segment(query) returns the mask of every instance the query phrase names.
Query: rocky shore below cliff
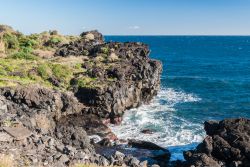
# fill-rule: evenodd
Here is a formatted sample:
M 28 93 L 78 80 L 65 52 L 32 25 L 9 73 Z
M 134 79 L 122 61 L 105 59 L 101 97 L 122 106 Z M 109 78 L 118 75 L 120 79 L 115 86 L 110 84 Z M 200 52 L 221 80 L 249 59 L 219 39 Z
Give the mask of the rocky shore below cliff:
M 101 166 L 148 166 L 147 162 L 125 153 L 117 138 L 108 127 L 108 123 L 119 123 L 125 110 L 139 106 L 144 103 L 148 103 L 157 93 L 160 87 L 160 75 L 163 67 L 160 62 L 149 58 L 149 49 L 147 45 L 140 43 L 131 43 L 105 42 L 102 35 L 96 31 L 82 33 L 79 37 L 63 36 L 54 31 L 38 34 L 24 35 L 8 26 L 0 26 L 1 57 L 0 66 L 0 80 L 1 84 L 0 93 L 1 110 L 0 117 L 0 153 L 3 159 L 11 158 L 14 166 L 71 166 L 89 164 L 95 164 Z M 140 141 L 134 141 L 133 144 L 144 146 L 140 149 L 151 150 L 155 147 L 158 151 L 159 147 L 151 143 Z M 170 156 L 168 150 L 162 148 L 162 154 L 153 156 L 159 157 L 163 155 L 168 160 Z
M 245 167 L 250 166 L 250 135 L 250 119 L 231 119 L 218 122 L 214 121 L 205 122 L 205 129 L 207 136 L 201 144 L 194 150 L 187 151 L 183 153 L 186 161 L 178 161 L 170 162 L 171 155 L 168 149 L 159 146 L 151 142 L 131 139 L 127 140 L 118 139 L 107 125 L 111 124 L 119 124 L 125 111 L 129 109 L 138 107 L 142 104 L 149 103 L 160 88 L 160 77 L 162 70 L 161 62 L 149 58 L 150 51 L 147 45 L 142 43 L 135 43 L 105 42 L 102 34 L 96 31 L 85 32 L 76 37 L 59 35 L 57 31 L 44 32 L 40 34 L 24 35 L 7 26 L 0 26 L 0 162 L 0 166 L 59 166 L 82 167 L 94 165 L 99 166 L 126 166 L 137 167 L 178 166 L 182 167 L 197 166 Z M 152 133 L 145 129 L 145 133 Z

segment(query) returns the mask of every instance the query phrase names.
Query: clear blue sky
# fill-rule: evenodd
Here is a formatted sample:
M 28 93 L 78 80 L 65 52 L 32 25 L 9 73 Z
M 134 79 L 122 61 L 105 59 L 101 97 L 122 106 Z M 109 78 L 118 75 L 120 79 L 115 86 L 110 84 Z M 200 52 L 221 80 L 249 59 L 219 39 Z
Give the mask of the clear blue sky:
M 45 30 L 56 29 L 65 34 L 78 34 L 83 31 L 93 29 L 97 29 L 105 34 L 136 35 L 250 35 L 250 0 L 0 0 L 0 24 L 7 24 L 20 31 L 26 33 L 40 32 Z

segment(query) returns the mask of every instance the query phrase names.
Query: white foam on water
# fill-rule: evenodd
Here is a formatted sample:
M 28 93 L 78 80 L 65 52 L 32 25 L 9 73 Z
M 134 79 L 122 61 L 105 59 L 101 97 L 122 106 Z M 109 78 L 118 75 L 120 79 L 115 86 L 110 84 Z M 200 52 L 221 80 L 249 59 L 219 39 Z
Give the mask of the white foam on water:
M 153 142 L 159 145 L 164 147 L 177 146 L 183 146 L 183 149 L 188 149 L 183 145 L 188 145 L 192 143 L 196 143 L 202 141 L 204 136 L 203 129 L 203 125 L 193 123 L 189 121 L 184 118 L 178 116 L 174 113 L 176 104 L 185 103 L 192 103 L 202 100 L 194 94 L 189 94 L 182 91 L 178 91 L 170 88 L 160 90 L 158 94 L 152 101 L 149 105 L 144 105 L 138 108 L 129 110 L 125 112 L 121 125 L 110 125 L 110 127 L 115 134 L 121 139 L 129 139 L 131 138 Z M 169 150 L 174 152 L 172 156 L 175 159 L 183 159 L 182 155 L 179 156 L 181 148 L 177 147 L 177 153 L 175 147 L 171 147 L 173 148 Z M 149 129 L 155 132 L 152 134 L 145 134 L 140 131 L 145 129 Z

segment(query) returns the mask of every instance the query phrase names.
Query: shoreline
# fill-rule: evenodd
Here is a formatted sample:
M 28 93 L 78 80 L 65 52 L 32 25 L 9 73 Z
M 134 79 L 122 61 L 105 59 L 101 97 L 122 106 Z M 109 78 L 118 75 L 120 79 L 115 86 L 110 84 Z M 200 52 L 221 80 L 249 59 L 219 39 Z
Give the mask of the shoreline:
M 204 124 L 207 135 L 195 150 L 185 151 L 183 154 L 186 161 L 170 161 L 171 155 L 168 149 L 161 147 L 150 141 L 146 141 L 139 139 L 119 140 L 106 123 L 120 124 L 125 111 L 132 108 L 136 108 L 144 104 L 149 104 L 156 95 L 160 89 L 160 78 L 162 71 L 162 66 L 161 62 L 149 58 L 150 50 L 147 45 L 139 42 L 130 42 L 126 43 L 116 42 L 105 42 L 102 35 L 97 31 L 84 32 L 79 36 L 64 36 L 55 31 L 45 32 L 40 34 L 24 35 L 8 26 L 0 26 L 0 105 L 0 155 L 12 162 L 14 166 L 73 166 L 88 164 L 95 164 L 101 166 L 128 166 L 137 167 L 178 166 L 182 167 L 191 166 L 221 166 L 225 165 L 246 166 L 250 164 L 249 155 L 250 145 L 248 145 L 250 132 L 250 119 L 229 119 L 222 121 L 209 121 Z M 142 129 L 142 133 L 152 134 L 151 129 Z M 130 151 L 125 149 L 129 147 Z

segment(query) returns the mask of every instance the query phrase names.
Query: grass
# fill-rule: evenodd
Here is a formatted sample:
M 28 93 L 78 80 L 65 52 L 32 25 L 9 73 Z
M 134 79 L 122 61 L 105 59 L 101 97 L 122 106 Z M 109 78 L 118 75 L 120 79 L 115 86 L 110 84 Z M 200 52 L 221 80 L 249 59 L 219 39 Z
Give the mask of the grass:
M 69 81 L 72 75 L 73 75 L 71 70 L 69 66 L 58 64 L 51 64 L 51 67 L 53 74 L 57 79 L 65 81 Z
M 82 64 L 80 59 L 75 57 L 63 58 L 56 58 L 51 60 L 43 59 L 36 57 L 36 59 L 17 59 L 10 56 L 6 58 L 0 58 L 0 87 L 9 86 L 25 85 L 34 84 L 38 84 L 42 85 L 46 87 L 54 88 L 62 90 L 66 90 L 71 88 L 71 80 L 76 77 L 74 76 L 79 73 L 85 74 L 86 69 L 81 68 Z M 78 83 L 80 87 L 94 87 L 95 85 L 96 78 L 91 78 L 85 75 L 79 79 Z M 49 78 L 53 78 L 58 80 L 60 82 L 60 86 L 56 86 L 52 84 L 49 80 Z
M 45 80 L 47 80 L 52 74 L 52 72 L 49 66 L 47 66 L 49 65 L 45 63 L 43 64 L 39 64 L 37 68 L 38 75 L 42 76 L 40 77 L 43 78 Z
M 15 165 L 14 161 L 12 156 L 3 154 L 0 154 L 0 167 L 14 167 Z
M 14 50 L 19 48 L 19 43 L 18 39 L 16 35 L 12 35 L 14 34 L 7 32 L 9 33 L 5 33 L 3 36 L 3 42 L 5 43 L 5 47 L 9 50 Z
M 70 79 L 74 77 L 72 71 L 73 73 L 74 69 L 69 67 L 69 66 L 59 64 L 55 62 L 52 62 L 48 60 L 40 59 L 15 59 L 12 57 L 7 57 L 9 58 L 4 58 L 0 59 L 0 86 L 11 86 L 22 85 L 35 84 L 37 83 L 43 85 L 47 87 L 53 87 L 52 83 L 48 82 L 48 78 L 54 76 L 52 77 L 56 78 L 62 82 L 62 86 L 61 89 L 65 89 L 70 83 Z
M 59 34 L 55 31 L 43 32 L 39 34 L 24 35 L 19 32 L 14 31 L 11 27 L 5 26 L 5 30 L 4 34 L 0 35 L 0 43 L 5 45 L 2 49 L 7 57 L 0 57 L 0 87 L 9 86 L 36 84 L 61 90 L 71 90 L 73 86 L 92 88 L 102 87 L 117 80 L 114 78 L 107 78 L 105 82 L 97 78 L 91 78 L 88 73 L 88 69 L 93 68 L 99 68 L 106 70 L 112 66 L 116 66 L 116 62 L 108 60 L 113 56 L 109 56 L 111 51 L 109 47 L 102 47 L 100 53 L 94 57 L 88 57 L 88 51 L 86 50 L 82 51 L 83 56 L 73 57 L 75 56 L 63 57 L 53 57 L 53 53 L 57 49 L 57 45 L 80 39 L 80 37 L 72 36 L 64 36 Z M 89 65 L 84 69 L 83 64 Z M 49 50 L 50 56 L 47 56 Z M 36 51 L 40 51 L 38 55 Z M 42 56 L 43 53 L 46 56 Z M 72 82 L 73 80 L 77 82 Z
M 82 78 L 77 79 L 77 83 L 78 87 L 82 88 L 86 87 L 89 88 L 93 88 L 98 86 L 96 83 L 97 78 L 86 77 L 82 77 Z
M 29 52 L 25 51 L 22 50 L 22 51 L 17 52 L 11 55 L 11 58 L 16 59 L 21 59 L 30 60 L 34 60 L 38 59 L 38 58 Z
M 110 50 L 109 49 L 108 47 L 102 47 L 101 49 L 102 53 L 107 54 L 108 54 Z

